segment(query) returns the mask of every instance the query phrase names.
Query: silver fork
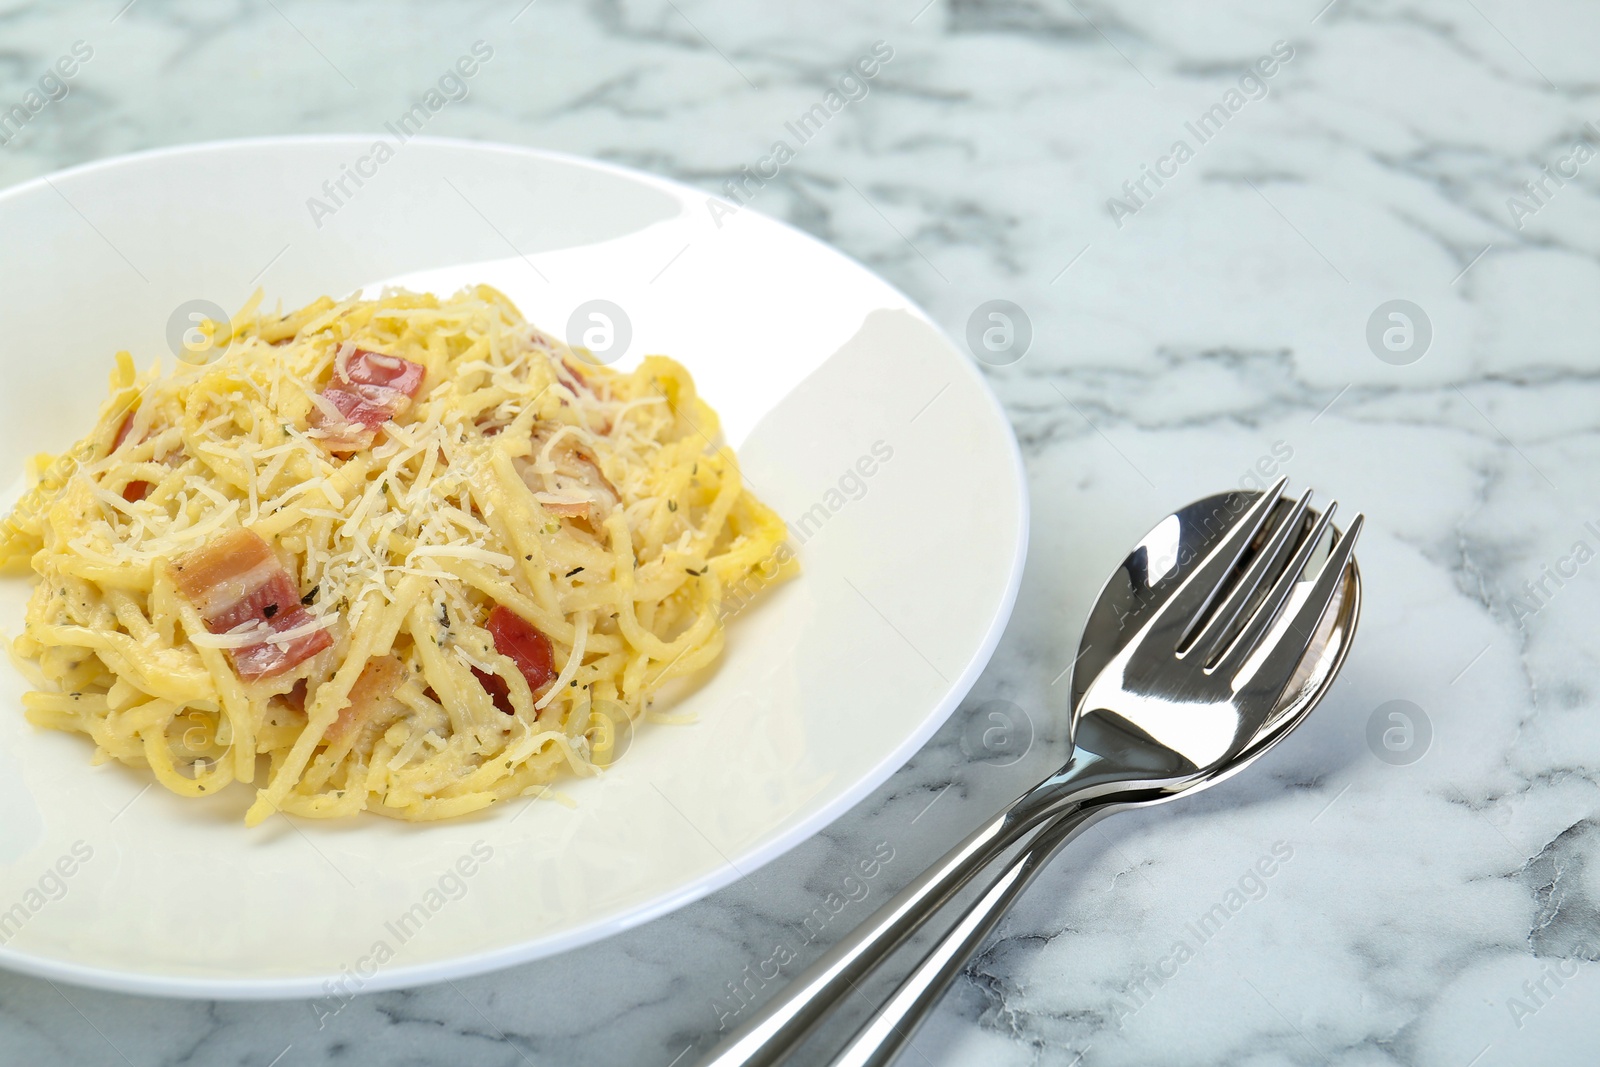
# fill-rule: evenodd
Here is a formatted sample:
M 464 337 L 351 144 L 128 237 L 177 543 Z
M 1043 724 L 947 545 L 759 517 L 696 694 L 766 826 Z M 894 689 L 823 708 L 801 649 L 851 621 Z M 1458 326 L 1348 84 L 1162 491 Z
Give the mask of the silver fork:
M 1364 521 L 1361 515 L 1335 540 L 1314 580 L 1303 573 L 1330 528 L 1334 503 L 1305 530 L 1310 491 L 1279 516 L 1282 480 L 1254 501 L 1182 579 L 1161 591 L 1145 617 L 1094 678 L 1073 709 L 1074 752 L 1068 763 L 993 817 L 832 948 L 729 1039 L 702 1067 L 751 1067 L 782 1062 L 856 985 L 983 869 L 1018 843 L 1033 837 L 856 1036 L 837 1062 L 858 1067 L 888 1063 L 1032 877 L 1070 840 L 1104 815 L 1182 795 L 1232 774 L 1285 736 L 1320 698 L 1348 647 L 1348 629 L 1314 692 L 1306 692 L 1285 711 L 1282 699 L 1314 644 L 1330 606 L 1348 586 L 1360 598 L 1351 555 Z

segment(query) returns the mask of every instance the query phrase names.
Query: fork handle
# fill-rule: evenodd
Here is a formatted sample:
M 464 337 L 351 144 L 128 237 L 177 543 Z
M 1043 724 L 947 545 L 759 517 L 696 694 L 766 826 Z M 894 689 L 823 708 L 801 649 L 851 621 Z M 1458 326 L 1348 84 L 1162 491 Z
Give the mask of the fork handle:
M 1067 767 L 1030 790 L 963 840 L 842 939 L 760 1009 L 699 1067 L 771 1067 L 784 1061 L 854 987 L 935 914 L 976 875 L 1046 821 L 1070 815 L 1087 806 L 1098 806 L 1103 796 L 1126 789 L 1124 782 L 1104 778 L 1101 758 L 1080 748 Z
M 991 879 L 989 886 L 901 983 L 893 994 L 861 1028 L 832 1062 L 832 1067 L 889 1067 L 967 963 L 1033 879 L 1065 845 L 1100 818 L 1136 804 L 1110 797 L 1081 806 L 1049 823 Z

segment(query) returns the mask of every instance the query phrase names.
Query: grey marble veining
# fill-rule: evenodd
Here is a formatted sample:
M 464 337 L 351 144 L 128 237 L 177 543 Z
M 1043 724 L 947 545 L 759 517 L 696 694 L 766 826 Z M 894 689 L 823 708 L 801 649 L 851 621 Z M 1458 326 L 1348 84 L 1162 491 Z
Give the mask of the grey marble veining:
M 1028 353 L 988 372 L 1022 442 L 1035 503 L 1028 580 L 999 653 L 953 722 L 869 800 L 812 841 L 713 897 L 599 945 L 491 976 L 361 998 L 322 1023 L 308 1004 L 156 1002 L 0 974 L 0 1062 L 24 1064 L 685 1064 L 710 1048 L 720 1027 L 778 986 L 746 978 L 783 943 L 796 951 L 789 976 L 966 830 L 1064 756 L 1062 672 L 1100 579 L 1153 519 L 1183 501 L 1278 470 L 1365 510 L 1366 616 L 1342 683 L 1304 728 L 1249 773 L 1184 802 L 1102 823 L 1046 872 L 918 1037 L 907 1064 L 1417 1064 L 1444 1067 L 1587 1062 L 1600 1012 L 1600 669 L 1595 646 L 1600 516 L 1600 165 L 1575 150 L 1600 114 L 1594 55 L 1600 8 L 1577 2 L 1311 0 L 1287 4 L 970 0 L 769 6 L 701 2 L 217 3 L 112 0 L 0 8 L 0 110 L 12 106 L 79 40 L 93 55 L 0 152 L 0 185 L 116 153 L 229 136 L 380 129 L 478 39 L 496 49 L 466 99 L 435 116 L 428 133 L 548 147 L 638 166 L 721 192 L 879 40 L 894 50 L 865 95 L 828 121 L 750 200 L 881 271 L 959 337 L 985 300 L 1013 300 L 1032 322 Z M 1026 710 L 1037 735 L 1025 759 L 1006 768 L 969 760 L 959 742 L 977 706 L 998 698 Z M 1420 361 L 1385 363 L 1368 344 L 1369 317 L 1397 298 L 1422 308 L 1433 337 Z M 886 851 L 893 857 L 813 942 L 800 944 L 794 929 L 860 859 Z M 1389 702 L 1407 701 L 1414 735 L 1383 748 Z

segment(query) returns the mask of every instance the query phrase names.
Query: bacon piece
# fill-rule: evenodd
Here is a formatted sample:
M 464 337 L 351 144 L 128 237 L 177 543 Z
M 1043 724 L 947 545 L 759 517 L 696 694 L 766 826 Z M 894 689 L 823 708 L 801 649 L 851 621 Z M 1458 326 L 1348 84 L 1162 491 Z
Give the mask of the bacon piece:
M 155 486 L 149 481 L 135 479 L 125 484 L 122 495 L 126 501 L 133 502 L 144 500 Z M 113 454 L 125 444 L 131 435 L 135 412 L 131 409 L 125 416 L 119 428 L 111 449 Z M 184 455 L 181 449 L 156 458 L 169 467 L 176 467 L 183 461 Z
M 129 502 L 136 502 L 145 499 L 153 487 L 150 482 L 143 480 L 133 480 L 126 484 L 122 493 L 123 499 Z M 111 451 L 115 453 L 125 443 L 131 432 L 136 409 L 130 409 L 123 419 L 113 443 Z
M 171 562 L 170 566 L 177 590 L 196 607 L 211 634 L 223 634 L 242 626 L 262 624 L 280 634 L 314 622 L 314 617 L 302 607 L 297 589 L 268 543 L 252 531 L 240 529 L 221 536 L 204 547 Z M 266 641 L 230 650 L 237 673 L 244 679 L 260 678 L 286 671 L 332 645 L 332 639 L 324 628 L 279 644 Z
M 557 515 L 588 520 L 592 524 L 618 505 L 621 495 L 604 474 L 592 452 L 570 433 L 562 434 L 551 449 L 550 460 L 554 470 L 548 473 L 538 470 L 539 459 L 556 430 L 543 426 L 535 429 L 532 438 L 534 452 L 533 457 L 517 461 L 522 479 L 545 509 Z
M 136 409 L 130 408 L 119 427 L 111 449 L 113 453 L 119 449 L 124 444 L 131 432 Z
M 401 358 L 358 348 L 346 342 L 336 358 L 334 377 L 314 402 L 312 421 L 332 451 L 354 451 L 370 447 L 380 426 L 405 412 L 420 390 L 425 373 L 424 366 Z
M 495 643 L 496 650 L 514 661 L 535 697 L 558 676 L 553 663 L 553 651 L 549 638 L 520 616 L 505 607 L 497 605 L 489 614 L 485 626 Z M 506 683 L 498 676 L 474 668 L 473 672 L 493 700 L 498 709 L 508 714 L 513 712 Z
M 498 710 L 508 715 L 514 714 L 514 709 L 509 698 L 509 689 L 506 682 L 499 675 L 486 672 L 474 666 L 471 671 Z
M 576 395 L 585 394 L 592 398 L 598 398 L 602 395 L 595 382 L 590 379 L 582 370 L 564 357 L 556 361 L 557 369 L 557 378 Z M 610 419 L 606 418 L 597 426 L 591 428 L 600 435 L 608 435 L 613 427 Z M 568 406 L 568 402 L 562 398 L 562 406 Z
M 404 663 L 393 654 L 368 661 L 351 690 L 348 702 L 324 734 L 325 741 L 336 744 L 353 730 L 361 729 L 374 720 L 390 701 L 395 691 L 407 678 L 409 673 Z
M 558 378 L 575 392 L 581 390 L 594 396 L 594 391 L 587 378 L 580 369 L 563 357 L 558 361 L 560 367 L 568 373 L 564 376 L 558 373 Z

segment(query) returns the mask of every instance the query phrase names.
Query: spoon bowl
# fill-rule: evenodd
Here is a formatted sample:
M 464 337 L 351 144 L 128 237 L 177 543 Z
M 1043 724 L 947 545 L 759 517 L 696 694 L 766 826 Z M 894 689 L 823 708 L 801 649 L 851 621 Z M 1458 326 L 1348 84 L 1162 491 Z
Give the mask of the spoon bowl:
M 1198 560 L 1218 542 L 1227 528 L 1218 519 L 1239 516 L 1261 495 L 1259 491 L 1237 490 L 1208 496 L 1184 507 L 1157 525 L 1111 574 L 1095 601 L 1088 616 L 1068 686 L 1073 714 L 1071 738 L 1075 738 L 1078 715 L 1090 683 L 1134 637 L 1137 622 L 1158 608 L 1164 595 L 1193 570 Z M 1345 661 L 1360 613 L 1361 587 L 1358 565 L 1352 558 L 1336 597 L 1319 624 L 1300 667 L 1264 724 L 1264 731 L 1308 713 Z M 1339 532 L 1330 528 L 1315 547 L 1308 566 L 1313 575 L 1320 572 Z M 1287 519 L 1295 504 L 1280 499 L 1268 524 L 1272 527 Z M 1300 521 L 1308 533 L 1317 515 L 1309 512 Z M 1170 568 L 1160 565 L 1170 557 Z

